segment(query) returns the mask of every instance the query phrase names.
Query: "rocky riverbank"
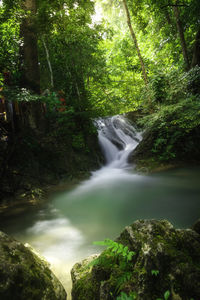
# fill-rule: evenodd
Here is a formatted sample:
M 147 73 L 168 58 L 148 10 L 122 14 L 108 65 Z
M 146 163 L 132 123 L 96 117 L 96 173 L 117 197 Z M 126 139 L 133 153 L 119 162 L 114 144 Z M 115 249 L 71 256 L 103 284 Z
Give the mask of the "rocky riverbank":
M 94 255 L 86 259 L 79 263 L 76 263 L 71 272 L 73 285 L 72 292 L 72 300 L 159 300 L 163 299 L 178 300 L 199 300 L 200 292 L 200 220 L 190 229 L 176 229 L 167 220 L 139 220 L 128 226 L 124 230 L 115 241 L 108 240 L 102 243 L 110 246 L 99 255 Z M 24 245 L 5 234 L 0 231 L 0 298 L 6 300 L 58 300 L 66 300 L 66 293 L 58 280 L 49 268 L 48 263 L 28 245 Z
M 178 300 L 187 300 L 191 299 L 198 300 L 200 296 L 200 221 L 195 224 L 192 229 L 176 229 L 166 220 L 159 221 L 153 220 L 139 220 L 128 226 L 124 230 L 116 241 L 119 246 L 112 244 L 97 258 L 93 257 L 76 264 L 72 270 L 72 279 L 73 283 L 72 296 L 72 300 L 120 300 L 124 299 L 151 300 L 165 299 Z

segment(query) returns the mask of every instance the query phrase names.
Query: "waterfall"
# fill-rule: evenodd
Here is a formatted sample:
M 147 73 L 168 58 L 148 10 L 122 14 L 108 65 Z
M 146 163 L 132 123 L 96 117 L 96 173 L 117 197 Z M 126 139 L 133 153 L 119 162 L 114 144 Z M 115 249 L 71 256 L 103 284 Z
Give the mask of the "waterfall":
M 93 241 L 103 240 L 107 238 L 115 239 L 118 234 L 127 225 L 138 219 L 168 219 L 179 227 L 186 227 L 193 223 L 199 217 L 200 173 L 200 168 L 184 169 L 175 169 L 169 172 L 145 176 L 136 173 L 129 168 L 128 157 L 138 144 L 141 139 L 141 135 L 122 115 L 96 120 L 99 136 L 99 141 L 107 163 L 98 170 L 93 172 L 91 177 L 72 188 L 67 184 L 66 191 L 55 193 L 50 202 L 42 205 L 39 212 L 35 208 L 23 217 L 11 214 L 4 220 L 2 229 L 24 243 L 28 243 L 50 262 L 51 267 L 66 288 L 70 299 L 70 289 L 71 283 L 70 270 L 75 263 L 92 254 L 103 250 L 92 245 Z
M 126 168 L 128 165 L 128 158 L 131 152 L 135 149 L 139 142 L 142 138 L 140 133 L 133 127 L 125 117 L 119 115 L 108 118 L 102 119 L 97 120 L 98 132 L 99 143 L 101 147 L 105 157 L 106 161 L 106 166 L 113 168 Z

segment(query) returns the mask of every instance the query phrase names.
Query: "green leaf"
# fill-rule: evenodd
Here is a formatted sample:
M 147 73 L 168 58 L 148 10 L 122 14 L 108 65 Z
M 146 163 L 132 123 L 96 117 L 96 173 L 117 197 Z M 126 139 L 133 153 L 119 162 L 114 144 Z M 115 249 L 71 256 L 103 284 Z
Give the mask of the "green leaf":
M 157 276 L 159 274 L 159 270 L 151 270 L 151 274 Z
M 107 246 L 108 245 L 107 240 L 103 240 L 105 241 L 94 241 L 93 244 L 96 245 L 103 246 Z
M 168 299 L 170 295 L 170 291 L 168 289 L 164 294 L 164 299 L 167 300 L 168 300 Z
M 135 296 L 129 296 L 125 293 L 123 291 L 120 295 L 120 296 L 117 297 L 117 300 L 132 300 L 136 299 Z

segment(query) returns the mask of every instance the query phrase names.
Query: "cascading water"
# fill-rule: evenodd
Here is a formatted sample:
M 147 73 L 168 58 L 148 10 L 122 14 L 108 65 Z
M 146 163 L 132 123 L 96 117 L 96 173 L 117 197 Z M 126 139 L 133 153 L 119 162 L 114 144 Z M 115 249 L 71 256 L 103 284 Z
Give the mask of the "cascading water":
M 25 243 L 29 243 L 50 262 L 53 270 L 68 291 L 68 299 L 70 299 L 70 287 L 71 283 L 70 270 L 73 264 L 90 255 L 102 251 L 91 243 L 94 241 L 109 238 L 114 239 L 125 226 L 138 219 L 153 218 L 161 219 L 166 218 L 178 227 L 190 226 L 199 216 L 199 201 L 200 187 L 199 183 L 200 169 L 195 170 L 179 170 L 157 175 L 145 176 L 136 174 L 128 163 L 128 157 L 135 148 L 141 139 L 141 134 L 136 131 L 123 116 L 115 116 L 110 118 L 100 119 L 96 121 L 98 129 L 99 141 L 107 163 L 100 169 L 92 173 L 90 179 L 83 182 L 71 191 L 66 191 L 54 197 L 45 208 L 36 213 L 32 213 L 16 220 L 12 216 L 8 221 L 7 228 L 5 224 L 0 228 Z
M 134 177 L 135 179 L 141 176 L 127 172 L 129 168 L 134 169 L 128 162 L 128 158 L 131 153 L 136 147 L 142 138 L 141 134 L 131 125 L 125 117 L 119 115 L 103 119 L 99 119 L 95 121 L 98 129 L 98 137 L 100 145 L 106 161 L 106 164 L 101 168 L 93 173 L 89 180 L 85 181 L 75 190 L 70 194 L 74 197 L 83 193 L 91 193 L 92 191 L 103 187 L 105 190 L 110 184 L 112 185 L 119 181 L 132 181 Z
M 98 132 L 99 142 L 101 146 L 107 162 L 107 166 L 111 167 L 120 168 L 124 168 L 128 166 L 127 160 L 129 155 L 136 147 L 141 139 L 141 135 L 124 117 L 120 116 L 115 116 L 110 118 L 105 119 L 101 119 L 97 121 L 98 127 Z

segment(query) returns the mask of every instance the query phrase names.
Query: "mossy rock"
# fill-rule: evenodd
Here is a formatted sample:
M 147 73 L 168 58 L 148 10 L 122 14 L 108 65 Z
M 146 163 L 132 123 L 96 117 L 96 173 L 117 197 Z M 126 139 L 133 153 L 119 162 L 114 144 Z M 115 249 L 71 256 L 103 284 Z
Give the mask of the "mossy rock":
M 101 279 L 97 281 L 97 277 L 93 276 L 92 267 L 87 267 L 92 261 L 98 257 L 98 255 L 93 255 L 85 259 L 80 263 L 75 264 L 71 272 L 72 282 L 73 286 L 72 293 L 72 299 L 79 299 L 83 300 L 94 299 L 98 299 L 99 286 Z
M 0 232 L 0 299 L 5 300 L 66 300 L 67 295 L 62 285 L 61 284 L 49 268 L 48 263 L 34 252 L 30 247 L 26 247 L 21 243 L 10 237 L 2 232 Z
M 128 247 L 130 251 L 136 252 L 132 259 L 123 269 L 117 259 L 113 265 L 100 263 L 87 270 L 84 263 L 80 263 L 76 269 L 76 277 L 73 281 L 72 300 L 114 300 L 123 292 L 131 297 L 127 299 L 148 300 L 163 299 L 166 292 L 171 300 L 200 300 L 200 234 L 194 230 L 188 229 L 176 229 L 166 220 L 159 221 L 155 220 L 139 220 L 128 226 L 124 230 L 116 241 Z M 130 274 L 126 280 L 121 280 L 125 273 Z M 105 257 L 105 250 L 98 258 Z M 195 228 L 199 228 L 196 224 Z

